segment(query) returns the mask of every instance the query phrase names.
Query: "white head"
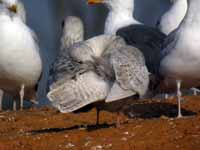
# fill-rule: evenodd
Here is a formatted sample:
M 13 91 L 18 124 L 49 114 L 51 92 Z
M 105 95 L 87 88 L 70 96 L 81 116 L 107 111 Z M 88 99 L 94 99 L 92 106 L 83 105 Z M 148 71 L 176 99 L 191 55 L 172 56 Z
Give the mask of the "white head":
M 117 30 L 120 28 L 133 24 L 141 24 L 140 22 L 136 20 L 133 16 L 134 10 L 134 0 L 87 0 L 88 4 L 105 4 L 109 9 L 109 13 L 105 23 L 104 33 L 107 34 L 116 34 Z
M 6 5 L 0 5 L 0 21 L 4 21 L 2 22 L 6 21 L 10 21 L 11 19 L 11 17 L 12 19 L 14 15 L 15 17 L 15 13 L 12 12 L 7 9 L 8 8 L 4 6 Z
M 84 27 L 82 22 L 80 18 L 73 16 L 69 16 L 65 18 L 62 23 L 63 30 L 63 34 L 61 40 L 61 48 L 62 50 L 66 48 L 68 48 L 75 43 L 79 42 L 84 40 Z
M 19 0 L 0 0 L 0 4 L 5 6 L 6 7 L 12 12 L 18 14 L 23 21 L 24 22 L 26 22 L 26 14 L 25 9 L 23 3 Z
M 4 5 L 10 10 L 13 12 L 17 12 L 17 6 L 18 0 L 0 0 L 0 4 Z

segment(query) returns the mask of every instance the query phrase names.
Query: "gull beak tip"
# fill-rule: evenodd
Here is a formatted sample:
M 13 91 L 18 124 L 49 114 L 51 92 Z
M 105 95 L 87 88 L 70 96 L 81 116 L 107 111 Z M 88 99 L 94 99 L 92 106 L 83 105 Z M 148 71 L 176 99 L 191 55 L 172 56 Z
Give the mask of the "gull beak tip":
M 99 4 L 103 3 L 103 0 L 87 0 L 87 3 L 90 5 Z

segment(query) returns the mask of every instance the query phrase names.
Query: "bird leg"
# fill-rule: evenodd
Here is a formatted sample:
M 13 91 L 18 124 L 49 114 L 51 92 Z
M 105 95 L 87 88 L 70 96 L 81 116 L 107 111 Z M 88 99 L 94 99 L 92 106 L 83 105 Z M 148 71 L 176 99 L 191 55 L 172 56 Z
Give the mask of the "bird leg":
M 13 99 L 13 111 L 16 111 L 17 109 L 17 103 L 16 99 Z
M 181 80 L 178 80 L 176 81 L 177 85 L 177 91 L 178 105 L 178 114 L 177 118 L 181 118 L 182 117 L 181 110 L 181 98 L 182 94 L 180 90 L 181 86 Z
M 166 92 L 164 95 L 164 99 L 166 100 L 169 99 L 169 96 Z
M 96 126 L 99 126 L 99 121 L 100 109 L 96 108 Z
M 20 90 L 20 94 L 19 92 L 20 96 L 20 110 L 23 110 L 23 106 L 24 94 L 24 89 L 25 87 L 23 83 Z
M 117 114 L 117 116 L 116 127 L 119 128 L 121 127 L 122 115 L 121 117 L 122 113 L 123 112 L 118 111 Z

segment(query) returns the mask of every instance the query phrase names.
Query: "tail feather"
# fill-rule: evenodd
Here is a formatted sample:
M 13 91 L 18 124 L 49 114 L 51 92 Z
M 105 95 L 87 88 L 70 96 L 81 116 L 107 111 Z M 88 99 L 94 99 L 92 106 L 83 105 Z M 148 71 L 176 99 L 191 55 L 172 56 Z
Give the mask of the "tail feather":
M 59 109 L 62 113 L 67 113 L 72 112 L 81 108 L 87 105 L 95 102 L 100 101 L 105 99 L 109 91 L 109 88 L 108 83 L 97 77 L 90 74 L 84 74 L 86 75 L 82 75 L 76 80 L 70 80 L 64 81 L 66 82 L 61 85 L 55 86 L 50 91 L 47 96 L 54 106 Z

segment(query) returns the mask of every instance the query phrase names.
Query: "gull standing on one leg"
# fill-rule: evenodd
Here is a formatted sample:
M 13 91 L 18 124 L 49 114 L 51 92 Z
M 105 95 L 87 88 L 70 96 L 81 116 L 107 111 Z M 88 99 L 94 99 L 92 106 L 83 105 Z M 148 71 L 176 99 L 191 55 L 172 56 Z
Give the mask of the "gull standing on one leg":
M 178 117 L 182 117 L 181 110 L 181 90 L 180 92 L 181 87 L 186 88 L 196 87 L 200 85 L 200 29 L 200 0 L 188 0 L 188 9 L 186 14 L 183 20 L 179 26 L 174 32 L 170 33 L 165 42 L 163 51 L 161 52 L 162 56 L 160 67 L 160 74 L 163 76 L 164 80 L 161 87 L 172 89 L 170 88 L 177 88 L 178 106 Z
M 111 35 L 101 35 L 82 42 L 76 43 L 70 47 L 62 43 L 66 40 L 71 42 L 73 38 L 79 35 L 78 29 L 84 29 L 76 26 L 77 24 L 72 25 L 72 20 L 70 23 L 66 22 L 61 42 L 65 51 L 63 51 L 61 56 L 59 56 L 56 60 L 50 73 L 50 80 L 53 76 L 53 82 L 50 86 L 50 90 L 47 96 L 52 102 L 54 106 L 64 113 L 72 112 L 81 108 L 89 104 L 93 104 L 97 109 L 97 125 L 99 118 L 99 110 L 105 109 L 114 110 L 117 105 L 117 112 L 120 107 L 125 104 L 125 100 L 121 102 L 111 106 L 111 103 L 105 104 L 105 102 L 113 102 L 136 94 L 143 96 L 146 92 L 149 81 L 148 73 L 143 56 L 140 51 L 136 48 L 126 45 L 123 39 L 117 36 Z M 98 103 L 95 102 L 103 102 L 103 105 Z M 61 59 L 65 57 L 69 59 Z M 67 38 L 64 41 L 63 37 Z M 71 24 L 73 28 L 71 29 Z M 89 63 L 91 67 L 88 66 Z

